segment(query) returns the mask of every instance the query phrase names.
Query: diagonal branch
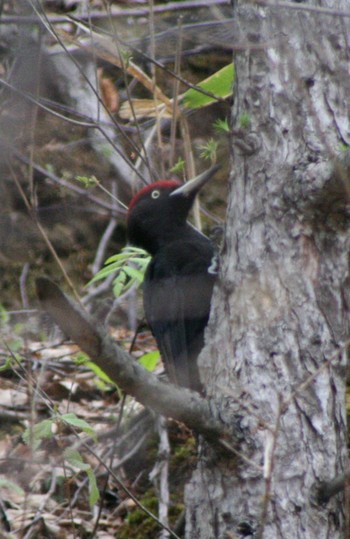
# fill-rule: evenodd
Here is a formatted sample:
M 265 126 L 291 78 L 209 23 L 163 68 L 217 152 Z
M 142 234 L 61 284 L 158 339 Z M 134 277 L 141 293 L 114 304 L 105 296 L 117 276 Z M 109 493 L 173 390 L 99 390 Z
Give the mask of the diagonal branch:
M 182 422 L 211 441 L 219 442 L 228 435 L 223 423 L 216 417 L 212 405 L 198 394 L 185 388 L 159 381 L 155 375 L 149 372 L 136 362 L 132 356 L 120 348 L 105 331 L 90 315 L 64 295 L 58 286 L 46 278 L 38 278 L 36 282 L 37 293 L 41 306 L 52 318 L 66 336 L 70 338 L 124 391 L 146 406 L 151 408 L 160 414 Z M 235 443 L 230 435 L 230 444 Z

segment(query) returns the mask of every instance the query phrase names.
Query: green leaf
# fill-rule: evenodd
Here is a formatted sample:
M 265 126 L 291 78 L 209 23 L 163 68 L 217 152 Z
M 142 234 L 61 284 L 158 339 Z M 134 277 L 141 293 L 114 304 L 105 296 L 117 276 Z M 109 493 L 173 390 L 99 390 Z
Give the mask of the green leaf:
M 157 350 L 146 353 L 139 360 L 140 365 L 141 365 L 147 370 L 151 372 L 153 372 L 155 369 L 158 363 L 160 358 L 160 354 L 158 350 Z
M 4 364 L 0 366 L 0 372 L 7 371 L 5 370 L 11 369 L 12 364 L 13 360 L 12 356 L 8 356 L 6 359 Z
M 143 268 L 146 268 L 149 262 L 149 260 L 150 258 L 148 254 L 147 257 L 142 258 L 138 257 L 133 257 L 131 261 L 139 266 Z
M 0 321 L 1 323 L 6 324 L 9 322 L 9 318 L 10 318 L 8 313 L 4 306 L 1 303 L 0 305 Z
M 73 360 L 76 365 L 86 365 L 90 360 L 88 355 L 83 352 L 80 351 L 75 354 L 72 357 Z
M 123 269 L 127 276 L 133 280 L 137 281 L 140 283 L 142 283 L 144 275 L 142 271 L 136 269 L 136 268 L 129 266 L 125 266 Z
M 36 424 L 32 427 L 27 428 L 22 435 L 24 442 L 28 445 L 32 442 L 32 449 L 35 450 L 40 446 L 41 441 L 45 438 L 49 438 L 53 436 L 53 426 L 55 423 L 55 419 L 46 419 Z
M 92 361 L 88 361 L 86 364 L 87 367 L 92 370 L 97 377 L 101 380 L 106 383 L 114 386 L 116 385 L 110 377 Z
M 116 260 L 122 259 L 131 258 L 137 255 L 139 255 L 145 258 L 149 256 L 147 252 L 144 249 L 131 246 L 127 246 L 122 249 L 120 253 L 111 256 L 106 260 L 105 264 L 108 264 Z
M 81 471 L 87 471 L 91 468 L 90 464 L 86 463 L 83 459 L 80 453 L 76 450 L 70 447 L 67 447 L 64 452 L 64 456 L 67 462 L 74 468 Z
M 110 257 L 106 260 L 105 265 L 89 282 L 88 286 L 97 281 L 103 279 L 116 272 L 116 276 L 113 282 L 113 291 L 115 296 L 118 297 L 125 292 L 136 283 L 142 283 L 146 269 L 150 259 L 150 256 L 143 249 L 127 246 L 119 253 Z
M 76 176 L 75 180 L 83 184 L 85 188 L 89 188 L 96 187 L 99 183 L 99 182 L 95 176 L 89 176 L 91 177 L 85 176 Z
M 200 154 L 203 159 L 209 160 L 213 163 L 215 163 L 216 159 L 216 155 L 218 144 L 219 143 L 212 138 L 204 145 L 200 145 L 199 148 L 201 150 L 201 154 Z
M 15 492 L 20 495 L 24 495 L 25 493 L 25 491 L 18 485 L 12 481 L 5 479 L 0 479 L 0 488 L 5 488 L 13 490 Z
M 213 94 L 218 98 L 224 99 L 230 96 L 233 91 L 233 85 L 235 77 L 234 64 L 229 64 L 198 84 L 196 86 Z M 184 93 L 184 106 L 187 108 L 195 109 L 207 106 L 217 101 L 215 98 L 204 94 L 198 90 L 191 88 Z
M 105 262 L 105 266 L 112 264 L 115 264 L 116 268 L 123 264 L 125 260 L 129 259 L 132 255 L 128 252 L 123 250 L 123 251 L 115 255 L 110 256 Z
M 108 384 L 115 387 L 117 385 L 113 381 L 97 364 L 90 360 L 90 359 L 84 352 L 79 352 L 72 357 L 76 365 L 83 365 L 90 369 L 104 384 Z M 106 388 L 104 385 L 104 391 Z
M 125 288 L 126 278 L 126 277 L 125 273 L 121 273 L 113 282 L 113 293 L 115 297 L 119 297 L 122 293 Z
M 230 132 L 230 128 L 229 123 L 227 118 L 223 119 L 217 119 L 214 123 L 213 125 L 215 130 L 219 133 L 228 133 Z
M 68 446 L 64 452 L 64 456 L 67 462 L 72 467 L 77 470 L 86 472 L 88 478 L 89 490 L 89 502 L 91 508 L 96 504 L 100 497 L 100 494 L 97 486 L 96 477 L 90 465 L 84 461 L 80 453 L 76 450 Z
M 174 166 L 170 169 L 170 172 L 176 174 L 181 173 L 184 171 L 185 165 L 185 160 L 180 157 L 179 157 L 177 161 Z
M 72 426 L 81 430 L 90 436 L 96 441 L 97 441 L 96 433 L 95 432 L 93 428 L 84 420 L 77 417 L 76 414 L 72 413 L 67 413 L 60 416 L 61 420 Z
M 109 264 L 108 266 L 103 268 L 88 282 L 87 286 L 89 286 L 99 280 L 105 279 L 106 278 L 111 274 L 117 271 L 120 265 L 116 264 L 112 263 L 114 264 Z
M 100 497 L 100 494 L 97 486 L 96 477 L 92 469 L 90 468 L 91 469 L 87 470 L 87 474 L 89 482 L 89 504 L 91 508 L 97 503 Z

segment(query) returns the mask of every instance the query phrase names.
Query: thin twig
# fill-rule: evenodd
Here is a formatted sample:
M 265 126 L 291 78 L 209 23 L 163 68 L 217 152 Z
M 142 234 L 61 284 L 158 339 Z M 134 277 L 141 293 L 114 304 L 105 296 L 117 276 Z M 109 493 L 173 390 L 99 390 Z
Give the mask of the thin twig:
M 117 221 L 115 218 L 111 218 L 106 229 L 105 230 L 101 238 L 92 267 L 92 272 L 94 276 L 101 268 L 103 261 L 105 257 L 106 248 L 110 240 L 117 225 Z
M 101 237 L 92 267 L 92 272 L 94 276 L 99 270 L 102 266 L 103 260 L 105 258 L 105 254 L 107 246 L 110 240 L 117 225 L 117 221 L 115 217 L 111 217 L 107 227 Z M 115 192 L 116 190 L 116 183 L 113 183 L 112 188 L 113 193 L 112 202 L 114 206 L 118 199 Z
M 84 448 L 90 452 L 99 463 L 101 465 L 106 469 L 124 492 L 134 501 L 136 505 L 150 517 L 157 522 L 162 529 L 166 528 L 174 539 L 181 539 L 169 528 L 165 527 L 156 516 L 143 505 L 124 483 L 102 459 L 97 453 L 93 451 L 87 442 L 80 439 L 80 435 L 72 425 L 69 425 L 70 430 L 72 431 L 79 441 L 79 446 Z M 52 414 L 57 415 L 57 411 L 54 405 L 50 400 L 48 396 L 41 388 L 33 386 L 33 391 L 36 396 L 40 396 L 46 403 Z M 9 348 L 9 352 L 13 357 L 14 361 L 19 365 L 20 369 L 26 374 L 25 370 Z M 67 510 L 71 513 L 72 509 L 72 505 L 70 502 Z M 19 373 L 20 378 L 27 382 Z M 66 483 L 69 484 L 68 478 Z M 70 496 L 68 500 L 71 500 Z
M 57 484 L 57 470 L 53 465 L 52 469 L 50 486 L 48 490 L 44 496 L 34 517 L 31 521 L 30 525 L 27 532 L 23 537 L 23 539 L 30 539 L 33 535 L 33 528 L 38 521 L 42 518 L 42 513 L 44 512 L 46 505 L 54 494 L 56 490 Z
M 94 288 L 89 289 L 88 293 L 81 298 L 81 301 L 83 305 L 88 305 L 92 298 L 93 298 L 100 295 L 108 290 L 110 290 L 111 285 L 115 277 L 115 273 L 108 275 L 98 286 L 94 286 Z
M 150 175 L 152 175 L 152 169 L 151 164 L 148 157 L 148 154 L 145 148 L 140 126 L 136 120 L 136 116 L 131 97 L 131 84 L 137 80 L 133 78 L 130 83 L 127 76 L 127 72 L 125 68 L 125 62 L 120 46 L 121 44 L 117 36 L 117 29 L 111 14 L 111 3 L 107 2 L 107 9 L 110 16 L 110 23 L 113 29 L 113 39 L 116 45 L 119 57 L 122 67 L 122 71 L 127 98 L 130 104 L 132 112 L 133 117 L 135 122 L 138 139 L 140 146 L 137 153 L 136 151 L 137 159 L 135 166 L 135 169 L 139 170 L 142 164 L 144 163 L 148 169 Z M 135 183 L 136 175 L 133 173 L 131 180 L 131 186 L 133 187 Z
M 173 95 L 172 99 L 173 105 L 173 110 L 171 127 L 170 142 L 170 155 L 169 162 L 170 168 L 174 166 L 175 146 L 177 125 L 178 111 L 178 100 L 180 85 L 180 80 L 176 77 L 173 84 Z M 174 71 L 177 76 L 180 75 L 181 65 L 182 34 L 182 20 L 183 19 L 179 18 L 178 23 L 179 36 L 178 37 L 176 49 Z
M 154 58 L 138 48 L 123 40 L 118 37 L 117 43 L 126 47 L 147 61 L 151 63 L 153 67 L 158 67 L 165 72 L 182 83 L 188 88 L 194 89 L 203 94 L 229 106 L 226 99 L 220 97 L 211 92 L 191 83 L 165 66 Z M 97 43 L 100 47 L 96 53 L 101 58 L 115 66 L 122 68 L 124 63 L 120 57 L 116 53 L 116 46 L 112 37 L 107 37 L 99 31 L 93 33 Z M 168 112 L 171 112 L 171 102 L 159 87 L 153 88 L 152 81 L 135 63 L 128 62 L 127 70 L 129 75 L 133 76 L 161 102 Z M 73 37 L 69 33 L 56 31 L 56 35 L 62 35 L 66 40 L 87 51 L 90 51 L 89 46 Z M 70 20 L 87 33 L 87 26 L 71 16 Z M 258 49 L 266 49 L 266 44 L 259 44 Z M 246 46 L 240 46 L 239 50 L 250 48 L 250 44 Z M 252 48 L 257 48 L 255 43 Z M 182 95 L 178 99 L 184 99 Z
M 82 49 L 91 53 L 94 51 L 97 56 L 121 69 L 126 69 L 127 73 L 136 79 L 160 101 L 171 111 L 171 105 L 169 100 L 159 87 L 155 86 L 152 79 L 138 66 L 130 60 L 126 63 L 121 60 L 118 50 L 114 42 L 110 38 L 106 38 L 103 34 L 92 31 L 89 34 L 89 30 L 85 25 L 74 19 L 75 24 L 90 36 L 95 39 L 100 48 L 98 48 L 94 45 L 87 45 L 79 39 L 72 36 L 68 33 L 62 30 L 58 30 L 55 32 L 55 36 L 64 39 Z
M 180 124 L 184 150 L 185 155 L 187 178 L 193 178 L 196 176 L 195 163 L 188 122 L 186 116 L 180 113 Z M 201 232 L 201 225 L 200 210 L 199 201 L 197 197 L 196 198 L 193 205 L 193 212 L 195 227 Z
M 157 428 L 159 437 L 158 454 L 157 461 L 152 471 L 150 472 L 149 477 L 152 482 L 155 482 L 158 476 L 159 494 L 159 505 L 158 512 L 160 521 L 168 527 L 169 507 L 170 500 L 169 489 L 169 483 L 168 479 L 169 469 L 170 445 L 166 420 L 163 416 L 159 416 L 157 420 Z M 165 528 L 161 534 L 160 539 L 168 539 L 169 534 Z
M 11 164 L 7 158 L 7 164 L 13 179 L 20 194 L 30 216 L 37 227 L 42 237 L 53 257 L 60 269 L 66 281 L 73 293 L 75 298 L 80 305 L 80 299 L 75 287 L 64 267 L 55 249 L 46 232 L 39 221 L 36 214 L 33 210 L 29 201 L 13 169 Z
M 101 97 L 96 89 L 84 72 L 75 58 L 66 47 L 61 36 L 63 35 L 70 42 L 74 43 L 81 48 L 86 48 L 64 31 L 55 30 L 48 20 L 46 12 L 43 10 L 40 12 L 36 3 L 35 6 L 32 1 L 28 0 L 31 5 L 33 10 L 40 19 L 47 30 L 60 45 L 70 59 L 74 64 L 90 89 L 94 94 L 100 105 L 104 107 L 104 109 L 111 120 L 118 130 L 127 140 L 132 146 L 136 154 L 139 154 L 139 150 L 134 144 L 132 140 L 125 133 L 118 123 L 105 106 Z M 131 161 L 126 157 L 124 152 L 116 145 L 114 143 L 103 129 L 98 123 L 94 122 L 93 126 L 100 131 L 100 132 L 119 155 L 136 174 L 144 181 L 144 179 L 140 173 L 135 170 Z M 77 21 L 73 21 L 79 26 L 86 30 L 87 27 Z M 93 48 L 93 55 L 101 56 L 94 46 Z M 91 40 L 95 33 L 90 30 L 90 34 Z
M 33 162 L 33 168 L 50 181 L 70 190 L 81 196 L 85 197 L 104 209 L 115 214 L 115 207 L 111 205 L 99 198 L 94 196 L 86 189 L 72 183 L 62 178 L 60 178 L 52 172 Z M 29 159 L 26 157 L 18 150 L 14 147 L 10 145 L 0 138 L 0 146 L 4 146 L 9 154 L 13 154 L 18 159 L 25 164 L 29 164 Z M 119 209 L 117 214 L 123 215 L 127 212 L 124 211 L 124 205 L 122 202 L 118 201 L 122 209 Z
M 108 469 L 110 474 L 116 482 L 121 489 L 126 493 L 128 497 L 132 499 L 138 507 L 157 523 L 161 528 L 166 530 L 170 533 L 168 534 L 175 539 L 180 539 L 169 527 L 165 525 L 160 521 L 158 517 L 145 507 L 118 476 L 111 470 L 107 466 L 104 461 L 100 458 L 98 454 L 92 450 L 90 446 L 85 446 L 89 451 L 99 462 L 104 468 Z
M 195 8 L 209 8 L 213 6 L 226 5 L 228 4 L 228 0 L 185 0 L 187 1 L 171 2 L 155 6 L 155 13 L 173 12 L 179 10 L 191 10 Z M 110 13 L 102 13 L 99 11 L 89 13 L 89 18 L 92 20 L 102 20 L 110 17 L 117 18 L 144 17 L 149 14 L 149 9 L 147 6 L 134 8 L 120 8 L 117 6 L 112 5 L 111 8 Z M 1 15 L 1 24 L 31 24 L 39 22 L 37 18 L 33 16 L 5 15 Z M 53 15 L 48 16 L 48 21 L 53 24 L 61 24 L 67 22 L 67 16 Z M 82 15 L 82 19 L 88 18 Z
M 281 413 L 284 414 L 287 410 L 291 402 L 311 384 L 318 376 L 322 371 L 330 367 L 333 362 L 338 359 L 340 354 L 345 351 L 350 345 L 350 340 L 346 340 L 339 349 L 335 351 L 329 359 L 323 364 L 303 382 L 296 388 L 291 392 L 289 396 L 284 399 L 281 404 Z
M 265 446 L 264 461 L 264 470 L 265 490 L 262 502 L 262 510 L 259 524 L 259 528 L 257 531 L 257 539 L 263 539 L 264 534 L 264 530 L 267 520 L 269 503 L 271 499 L 272 480 L 276 453 L 277 441 L 280 428 L 281 415 L 281 399 L 279 399 L 279 404 L 273 433 L 266 431 L 267 437 Z
M 28 295 L 26 289 L 27 279 L 30 267 L 29 263 L 25 263 L 22 269 L 22 271 L 20 277 L 20 291 L 22 302 L 23 307 L 24 309 L 28 309 L 29 308 L 29 304 Z
M 158 88 L 157 84 L 156 75 L 156 67 L 154 62 L 152 61 L 151 66 L 152 83 L 153 85 L 152 94 L 154 102 L 155 114 L 155 124 L 157 136 L 157 144 L 158 150 L 163 159 L 160 159 L 161 175 L 163 178 L 165 175 L 165 170 L 163 158 L 163 141 L 161 125 L 162 111 L 158 109 L 159 99 L 156 90 Z M 155 61 L 155 32 L 154 9 L 154 4 L 153 0 L 149 0 L 149 17 L 150 49 L 150 59 Z M 170 100 L 167 100 L 168 105 L 163 101 L 166 110 L 169 112 L 169 104 L 171 109 Z

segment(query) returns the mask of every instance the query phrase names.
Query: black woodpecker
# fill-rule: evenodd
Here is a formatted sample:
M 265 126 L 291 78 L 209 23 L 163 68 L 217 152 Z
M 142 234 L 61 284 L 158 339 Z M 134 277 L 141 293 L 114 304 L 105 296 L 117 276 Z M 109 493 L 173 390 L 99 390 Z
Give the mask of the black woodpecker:
M 210 240 L 187 222 L 187 218 L 197 193 L 215 173 L 219 167 L 215 165 L 189 182 L 182 184 L 175 180 L 165 180 L 150 184 L 136 194 L 129 205 L 127 221 L 127 233 L 129 244 L 144 248 L 152 257 L 146 272 L 143 287 L 144 310 L 147 321 L 156 340 L 170 381 L 178 385 L 201 391 L 201 387 L 197 365 L 197 357 L 204 344 L 204 330 L 208 322 L 212 292 L 215 279 L 215 249 Z

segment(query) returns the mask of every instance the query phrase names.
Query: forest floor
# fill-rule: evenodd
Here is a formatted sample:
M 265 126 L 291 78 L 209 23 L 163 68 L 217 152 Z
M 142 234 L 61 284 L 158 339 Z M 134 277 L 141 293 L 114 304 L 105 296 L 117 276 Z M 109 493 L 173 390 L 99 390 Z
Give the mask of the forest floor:
M 76 346 L 59 338 L 35 342 L 22 335 L 20 326 L 15 333 L 7 324 L 3 314 L 2 329 L 0 388 L 0 491 L 0 537 L 53 538 L 125 538 L 144 539 L 156 537 L 161 529 L 157 521 L 162 460 L 157 458 L 159 440 L 157 432 L 157 418 L 130 398 L 126 397 L 86 360 Z M 169 521 L 172 528 L 177 526 L 180 534 L 183 506 L 183 488 L 196 463 L 196 445 L 191 433 L 180 424 L 170 421 L 167 425 L 171 448 L 169 455 L 163 455 L 169 469 Z M 135 341 L 133 355 L 137 358 L 155 350 L 154 341 L 148 332 L 143 332 Z M 128 349 L 134 334 L 122 328 L 111 332 L 118 343 Z

